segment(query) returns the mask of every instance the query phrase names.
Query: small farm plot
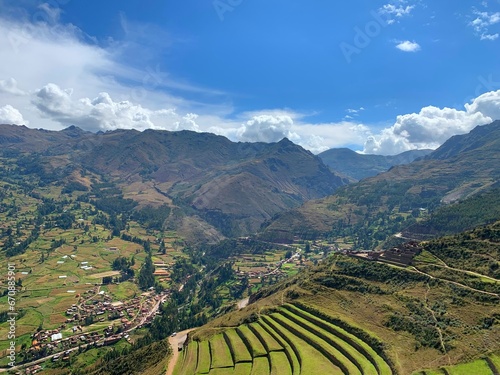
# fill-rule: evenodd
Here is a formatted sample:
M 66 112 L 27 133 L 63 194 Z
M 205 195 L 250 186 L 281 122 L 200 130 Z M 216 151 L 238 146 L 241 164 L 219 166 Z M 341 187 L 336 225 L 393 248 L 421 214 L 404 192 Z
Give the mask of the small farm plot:
M 223 335 L 230 349 L 233 358 L 235 363 L 248 362 L 252 362 L 252 356 L 249 351 L 247 347 L 242 339 L 234 329 L 224 331 Z
M 233 359 L 229 347 L 224 338 L 223 334 L 219 334 L 212 337 L 209 342 L 212 361 L 211 364 L 211 368 L 221 368 L 234 367 Z

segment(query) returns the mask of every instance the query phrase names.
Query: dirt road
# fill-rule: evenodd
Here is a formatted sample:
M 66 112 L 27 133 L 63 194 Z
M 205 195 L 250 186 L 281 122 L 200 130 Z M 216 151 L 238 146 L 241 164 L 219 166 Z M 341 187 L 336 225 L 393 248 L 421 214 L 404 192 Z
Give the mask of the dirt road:
M 176 364 L 180 356 L 180 352 L 178 350 L 179 345 L 184 343 L 185 342 L 187 338 L 187 334 L 192 331 L 194 329 L 190 329 L 177 333 L 177 335 L 169 338 L 169 344 L 171 345 L 173 352 L 172 358 L 170 360 L 167 368 L 166 375 L 173 375 L 173 372 Z

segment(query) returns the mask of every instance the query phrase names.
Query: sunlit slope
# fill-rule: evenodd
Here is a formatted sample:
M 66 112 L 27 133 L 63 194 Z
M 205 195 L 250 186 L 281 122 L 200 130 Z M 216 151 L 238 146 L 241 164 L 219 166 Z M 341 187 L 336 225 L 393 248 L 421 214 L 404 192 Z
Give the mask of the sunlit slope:
M 176 375 L 208 374 L 277 375 L 292 375 L 321 373 L 325 374 L 388 375 L 394 372 L 383 357 L 362 339 L 322 317 L 315 314 L 313 310 L 303 306 L 285 304 L 272 313 L 262 316 L 255 322 L 225 329 L 201 341 L 193 340 L 187 345 L 175 371 Z

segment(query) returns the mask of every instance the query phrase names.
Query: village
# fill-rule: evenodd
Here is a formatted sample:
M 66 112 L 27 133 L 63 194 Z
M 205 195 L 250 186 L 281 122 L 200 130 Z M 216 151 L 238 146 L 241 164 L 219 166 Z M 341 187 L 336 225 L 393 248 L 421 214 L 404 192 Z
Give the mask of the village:
M 51 361 L 68 361 L 70 352 L 75 348 L 84 347 L 100 347 L 114 344 L 124 338 L 131 343 L 129 333 L 136 328 L 140 328 L 153 320 L 157 313 L 160 306 L 169 296 L 169 292 L 164 291 L 158 294 L 153 290 L 143 293 L 139 296 L 125 302 L 115 301 L 106 293 L 100 290 L 101 286 L 97 285 L 82 294 L 77 304 L 73 304 L 66 312 L 67 317 L 66 322 L 56 329 L 50 330 L 40 330 L 32 335 L 32 344 L 28 351 L 36 357 L 40 354 L 44 357 L 54 354 Z M 36 365 L 27 369 L 27 373 L 36 373 Z

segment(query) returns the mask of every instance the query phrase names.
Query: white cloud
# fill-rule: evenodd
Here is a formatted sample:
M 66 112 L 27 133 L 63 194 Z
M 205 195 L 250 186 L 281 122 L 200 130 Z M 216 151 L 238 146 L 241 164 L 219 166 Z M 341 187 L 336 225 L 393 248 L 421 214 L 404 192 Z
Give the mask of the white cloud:
M 453 135 L 466 133 L 476 126 L 489 123 L 496 119 L 500 119 L 500 90 L 483 94 L 466 105 L 464 111 L 451 108 L 439 108 L 432 106 L 425 107 L 418 113 L 398 116 L 396 122 L 392 127 L 384 129 L 377 136 L 369 136 L 364 147 L 364 153 L 383 154 L 395 154 L 413 149 L 434 148 L 438 147 Z
M 0 80 L 0 92 L 2 93 L 6 93 L 16 95 L 26 95 L 26 93 L 22 90 L 18 88 L 17 82 L 14 78 L 10 78 L 6 80 Z
M 25 121 L 21 113 L 15 108 L 10 105 L 6 105 L 0 108 L 0 124 L 8 124 L 23 125 L 27 125 L 27 121 Z
M 350 108 L 346 110 L 347 113 L 352 114 L 358 114 L 366 109 L 363 107 L 361 107 L 357 109 Z
M 400 41 L 396 42 L 396 48 L 404 52 L 416 52 L 420 50 L 421 48 L 419 44 L 415 42 L 412 42 L 407 40 L 405 41 Z
M 491 33 L 490 28 L 494 25 L 500 23 L 500 12 L 496 12 L 478 11 L 477 9 L 473 9 L 473 15 L 474 19 L 469 22 L 469 26 L 473 28 L 475 32 L 480 38 L 482 40 L 487 40 L 494 41 L 499 37 L 499 33 Z
M 199 127 L 196 123 L 197 115 L 190 112 L 183 116 L 177 114 L 174 108 L 157 110 L 152 110 L 126 100 L 122 101 L 114 101 L 109 93 L 103 92 L 93 99 L 87 98 L 74 99 L 72 90 L 68 89 L 64 90 L 55 84 L 51 83 L 36 91 L 33 98 L 33 103 L 38 109 L 42 115 L 65 126 L 72 124 L 91 131 L 123 129 L 132 129 L 143 130 L 148 129 L 185 130 L 199 131 Z
M 466 111 L 468 113 L 474 113 L 472 114 L 480 113 L 492 120 L 500 120 L 500 90 L 485 93 L 476 98 L 472 102 L 465 105 Z
M 493 34 L 481 34 L 480 39 L 483 40 L 488 40 L 492 41 L 496 40 L 499 36 L 499 34 L 497 33 Z
M 386 15 L 389 17 L 387 21 L 388 24 L 393 24 L 398 21 L 401 17 L 409 16 L 415 7 L 415 5 L 408 5 L 408 1 L 404 0 L 396 0 L 382 6 L 379 10 L 379 13 Z
M 263 114 L 254 117 L 248 121 L 238 130 L 237 135 L 240 140 L 254 142 L 276 142 L 286 137 L 292 140 L 299 138 L 297 134 L 292 132 L 291 128 L 294 123 L 292 117 L 285 115 L 271 115 Z

